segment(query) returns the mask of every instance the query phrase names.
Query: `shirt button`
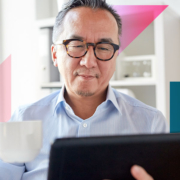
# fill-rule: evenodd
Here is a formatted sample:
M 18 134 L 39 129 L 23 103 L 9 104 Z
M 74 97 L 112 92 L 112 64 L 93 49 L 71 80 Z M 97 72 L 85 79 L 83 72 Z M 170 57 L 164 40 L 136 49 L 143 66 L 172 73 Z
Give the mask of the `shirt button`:
M 84 122 L 83 127 L 86 128 L 87 126 L 86 122 L 85 124 Z
M 70 107 L 66 106 L 66 109 L 69 110 L 70 110 Z

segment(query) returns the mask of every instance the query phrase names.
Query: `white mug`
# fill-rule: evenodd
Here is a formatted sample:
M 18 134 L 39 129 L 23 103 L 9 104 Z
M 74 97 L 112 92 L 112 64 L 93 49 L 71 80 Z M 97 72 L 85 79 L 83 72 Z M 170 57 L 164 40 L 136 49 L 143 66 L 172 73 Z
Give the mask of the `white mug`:
M 8 122 L 4 122 L 0 123 L 0 157 L 3 161 L 11 163 L 19 163 L 32 161 L 37 155 L 39 152 L 42 146 L 42 121 L 38 121 L 36 120 L 34 121 L 26 121 Z

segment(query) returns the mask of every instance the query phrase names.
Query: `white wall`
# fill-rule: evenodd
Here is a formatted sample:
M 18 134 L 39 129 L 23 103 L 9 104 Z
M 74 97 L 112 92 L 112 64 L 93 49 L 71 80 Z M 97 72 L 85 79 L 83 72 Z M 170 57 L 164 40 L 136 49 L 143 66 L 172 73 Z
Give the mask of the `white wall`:
M 38 68 L 37 55 L 37 33 L 35 21 L 35 0 L 2 0 L 2 43 L 2 59 L 4 60 L 10 54 L 12 54 L 12 113 L 20 105 L 33 102 L 37 100 L 38 96 L 37 94 L 40 89 L 38 81 L 38 71 L 37 66 Z
M 36 0 L 36 17 L 37 19 L 41 19 L 51 17 L 55 17 L 57 14 L 58 9 L 57 6 L 57 0 Z M 62 1 L 64 0 L 60 0 Z
M 11 32 L 12 28 L 11 24 L 12 20 L 11 21 L 12 14 L 9 12 L 12 12 L 11 0 L 1 0 L 1 37 L 0 35 L 1 41 L 1 46 L 2 44 L 0 51 L 1 49 L 1 55 L 0 59 L 1 57 L 0 63 L 2 63 L 2 61 L 3 61 L 10 55 L 11 51 L 11 34 L 12 34 Z
M 17 108 L 17 106 L 24 104 L 33 102 L 37 100 L 38 96 L 38 91 L 40 90 L 38 78 L 39 78 L 38 69 L 38 62 L 37 58 L 38 46 L 37 33 L 35 20 L 35 0 L 16 0 L 16 8 L 20 10 L 14 12 L 13 26 L 13 30 L 12 37 L 13 35 L 12 52 L 12 111 Z M 19 8 L 19 4 L 20 6 L 22 8 Z

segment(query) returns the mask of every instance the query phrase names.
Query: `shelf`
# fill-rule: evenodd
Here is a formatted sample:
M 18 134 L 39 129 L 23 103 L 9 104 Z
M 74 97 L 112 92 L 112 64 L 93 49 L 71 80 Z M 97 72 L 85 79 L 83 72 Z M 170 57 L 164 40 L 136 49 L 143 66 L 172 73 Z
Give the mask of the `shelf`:
M 143 80 L 145 79 L 138 79 L 140 80 L 134 79 L 135 80 L 130 79 L 132 80 L 128 80 L 114 81 L 110 81 L 110 85 L 114 87 L 130 86 L 155 86 L 156 84 L 157 83 L 153 80 L 149 79 Z M 63 84 L 64 83 L 58 82 L 52 82 L 48 83 L 45 83 L 41 84 L 41 88 L 61 88 Z
M 127 61 L 142 61 L 151 59 L 155 60 L 153 59 L 157 59 L 155 55 L 142 55 L 138 56 L 128 56 L 124 57 L 124 59 L 122 60 Z
M 36 21 L 37 27 L 41 28 L 39 29 L 46 28 L 53 27 L 55 22 L 55 17 L 51 18 L 50 18 L 39 20 Z
M 152 78 L 143 78 L 137 79 L 139 78 L 131 79 L 133 78 L 129 79 L 128 79 L 116 81 L 110 81 L 110 85 L 114 87 L 127 86 L 143 86 L 156 85 L 156 81 L 151 79 Z
M 41 84 L 41 88 L 61 88 L 63 84 L 64 83 L 58 82 L 52 82 L 48 83 L 45 83 Z
M 157 57 L 154 55 L 143 55 L 139 56 L 124 56 L 122 59 L 119 64 L 117 64 L 118 67 L 122 67 L 118 70 L 117 68 L 117 71 L 118 75 L 116 79 L 120 79 L 125 77 L 125 75 L 129 75 L 129 78 L 124 79 L 126 80 L 130 80 L 133 82 L 135 81 L 139 83 L 139 81 L 144 83 L 144 80 L 149 82 L 149 80 L 151 81 L 157 79 Z M 132 76 L 136 76 L 132 73 L 139 73 L 139 76 L 141 77 L 136 78 Z M 145 76 L 145 72 L 149 74 L 146 76 Z M 138 62 L 138 64 L 137 64 L 133 62 Z

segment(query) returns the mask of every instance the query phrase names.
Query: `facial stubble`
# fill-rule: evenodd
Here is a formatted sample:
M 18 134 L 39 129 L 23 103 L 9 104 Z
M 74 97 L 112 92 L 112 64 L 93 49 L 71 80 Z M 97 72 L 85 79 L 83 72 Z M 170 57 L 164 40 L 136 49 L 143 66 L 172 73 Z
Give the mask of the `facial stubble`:
M 93 92 L 80 90 L 76 90 L 78 91 L 75 91 L 77 95 L 79 95 L 83 97 L 89 97 L 94 95 L 96 93 Z M 74 71 L 74 76 L 77 77 L 79 75 L 77 71 L 75 73 Z M 99 79 L 97 78 L 99 78 L 99 74 L 95 74 L 95 78 Z

